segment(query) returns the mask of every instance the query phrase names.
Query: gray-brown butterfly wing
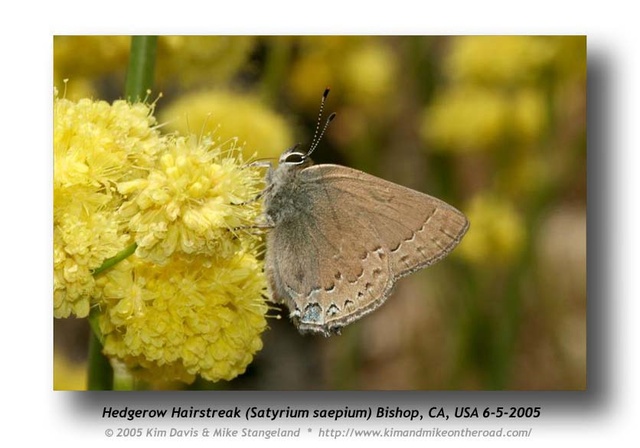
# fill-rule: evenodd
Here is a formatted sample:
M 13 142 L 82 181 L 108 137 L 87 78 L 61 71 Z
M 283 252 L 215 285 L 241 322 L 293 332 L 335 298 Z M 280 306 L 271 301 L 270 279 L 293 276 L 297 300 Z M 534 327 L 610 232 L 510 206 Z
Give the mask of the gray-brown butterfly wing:
M 287 304 L 295 323 L 301 332 L 313 332 L 329 335 L 380 306 L 390 294 L 397 279 L 436 262 L 448 254 L 458 244 L 468 228 L 468 221 L 462 213 L 440 200 L 416 191 L 347 167 L 325 164 L 304 168 L 297 175 L 294 219 L 283 219 L 268 235 L 267 263 L 271 289 L 274 299 Z

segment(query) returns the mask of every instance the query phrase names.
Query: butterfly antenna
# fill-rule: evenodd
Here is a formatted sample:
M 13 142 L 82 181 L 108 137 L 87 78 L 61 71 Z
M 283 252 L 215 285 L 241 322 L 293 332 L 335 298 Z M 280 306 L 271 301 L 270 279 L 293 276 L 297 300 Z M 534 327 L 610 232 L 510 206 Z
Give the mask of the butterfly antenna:
M 316 149 L 324 134 L 329 124 L 335 117 L 337 113 L 332 113 L 328 118 L 321 132 L 318 134 L 319 131 L 326 99 L 330 91 L 330 87 L 327 87 L 324 92 L 322 96 L 316 127 L 310 149 L 309 150 L 306 155 L 308 157 Z

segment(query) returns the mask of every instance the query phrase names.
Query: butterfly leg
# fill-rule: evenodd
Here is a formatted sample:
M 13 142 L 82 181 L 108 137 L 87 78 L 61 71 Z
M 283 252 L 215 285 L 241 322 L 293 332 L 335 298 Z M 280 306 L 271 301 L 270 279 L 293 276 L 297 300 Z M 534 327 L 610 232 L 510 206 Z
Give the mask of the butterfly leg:
M 250 204 L 255 202 L 259 200 L 267 193 L 272 189 L 272 185 L 270 185 L 270 186 L 261 191 L 259 194 L 249 200 L 238 203 L 231 203 L 231 205 L 238 206 L 242 206 Z
M 267 185 L 270 185 L 270 181 L 272 169 L 272 163 L 268 161 L 255 161 L 245 166 L 250 167 L 267 168 L 269 169 L 266 176 L 266 181 Z M 254 197 L 246 201 L 239 203 L 233 203 L 230 205 L 235 205 L 240 206 L 249 204 L 257 201 L 261 199 L 271 188 L 271 187 L 266 188 Z
M 250 163 L 245 166 L 248 167 L 267 168 L 272 168 L 272 162 L 263 160 L 259 160 Z
M 260 220 L 251 225 L 245 226 L 241 226 L 231 229 L 232 231 L 241 230 L 267 230 L 271 229 L 275 226 L 271 219 L 266 215 L 261 215 Z

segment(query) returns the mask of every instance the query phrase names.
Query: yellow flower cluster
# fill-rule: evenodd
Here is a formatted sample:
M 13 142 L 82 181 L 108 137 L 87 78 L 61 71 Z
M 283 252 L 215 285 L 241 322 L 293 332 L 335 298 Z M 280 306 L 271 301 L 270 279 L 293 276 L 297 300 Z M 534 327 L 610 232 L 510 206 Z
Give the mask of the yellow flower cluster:
M 95 211 L 91 212 L 81 211 L 76 215 L 67 213 L 54 217 L 54 316 L 58 318 L 68 317 L 73 314 L 78 317 L 87 317 L 90 311 L 92 298 L 96 294 L 93 270 L 101 266 L 105 259 L 115 256 L 126 244 L 127 236 L 119 233 L 118 224 L 113 215 L 108 213 Z
M 523 220 L 513 205 L 505 199 L 489 193 L 479 193 L 465 209 L 468 218 L 473 224 L 464 239 L 455 253 L 471 262 L 478 264 L 491 260 L 491 264 L 507 264 L 515 259 L 523 247 L 526 236 Z
M 293 99 L 313 112 L 317 111 L 319 93 L 327 85 L 341 92 L 347 104 L 357 106 L 375 115 L 386 109 L 385 103 L 392 93 L 398 73 L 398 63 L 391 47 L 384 44 L 380 39 L 364 36 L 309 36 L 298 39 L 302 49 L 300 58 L 293 65 L 289 78 L 289 82 L 294 93 Z
M 371 111 L 378 111 L 383 110 L 387 107 L 385 103 L 392 93 L 396 83 L 397 69 L 397 63 L 394 55 L 390 48 L 377 42 L 370 42 L 353 50 L 348 56 L 342 69 L 342 80 L 344 93 L 348 101 L 361 106 Z
M 261 346 L 260 336 L 266 326 L 266 305 L 262 297 L 266 284 L 257 253 L 260 241 L 256 235 L 234 229 L 255 223 L 260 212 L 260 202 L 250 200 L 259 192 L 262 180 L 260 171 L 244 164 L 233 145 L 224 147 L 208 137 L 161 136 L 157 129 L 152 106 L 117 101 L 113 103 L 85 100 L 77 102 L 56 98 L 54 104 L 54 317 L 87 316 L 93 307 L 97 312 L 106 354 L 122 361 L 136 374 L 153 382 L 175 380 L 192 381 L 197 374 L 211 380 L 230 379 L 243 372 Z M 119 254 L 135 241 L 138 246 L 136 254 L 99 274 L 93 274 L 106 260 Z
M 438 95 L 424 113 L 422 120 L 421 133 L 425 140 L 433 144 L 432 149 L 462 152 L 488 150 L 497 148 L 500 142 L 506 138 L 515 138 L 521 142 L 530 141 L 539 135 L 545 124 L 545 109 L 544 96 L 540 90 L 533 88 L 524 88 L 508 93 L 485 87 L 463 84 L 454 86 Z
M 426 140 L 436 144 L 435 148 L 448 148 L 453 150 L 464 151 L 483 149 L 496 143 L 501 137 L 505 122 L 509 117 L 509 105 L 508 100 L 488 89 L 475 87 L 461 86 L 438 96 L 426 111 L 424 115 L 421 131 Z
M 272 111 L 253 95 L 235 93 L 228 91 L 216 90 L 197 92 L 183 95 L 161 112 L 160 119 L 168 124 L 166 128 L 183 134 L 194 133 L 214 133 L 222 142 L 235 138 L 242 149 L 244 158 L 248 159 L 256 155 L 260 158 L 277 158 L 286 149 L 294 143 L 293 133 L 285 118 Z
M 557 38 L 530 36 L 465 36 L 453 38 L 448 58 L 444 62 L 446 76 L 449 82 L 448 87 L 437 92 L 433 101 L 424 111 L 421 128 L 422 136 L 433 150 L 465 152 L 497 149 L 502 141 L 525 143 L 539 137 L 543 131 L 547 118 L 544 87 L 541 83 L 551 70 L 552 64 L 556 62 L 560 42 Z
M 73 314 L 79 317 L 86 317 L 90 311 L 91 298 L 95 293 L 92 271 L 100 266 L 106 258 L 113 257 L 127 245 L 129 238 L 115 212 L 122 199 L 116 189 L 117 183 L 144 174 L 164 141 L 153 127 L 155 123 L 151 108 L 140 104 L 132 106 L 121 100 L 111 105 L 102 101 L 81 100 L 77 102 L 56 98 L 54 105 L 54 316 L 61 318 Z
M 240 251 L 232 256 L 217 260 L 202 255 L 192 256 L 177 255 L 170 258 L 165 265 L 161 266 L 138 259 L 104 275 L 98 281 L 103 287 L 104 310 L 99 321 L 104 340 L 104 353 L 124 360 L 125 364 L 140 377 L 154 383 L 176 380 L 191 382 L 197 374 L 210 381 L 229 380 L 242 373 L 262 346 L 260 337 L 266 326 L 267 305 L 260 297 L 266 285 L 263 277 L 259 274 L 261 267 L 255 256 L 248 252 Z
M 515 36 L 462 36 L 454 38 L 450 52 L 450 56 L 445 62 L 446 66 L 445 71 L 449 78 L 458 82 L 466 81 L 493 85 L 500 84 L 519 84 L 537 80 L 552 61 L 557 51 L 558 40 L 552 37 L 540 36 Z
M 206 138 L 199 141 L 194 137 L 187 138 L 178 136 L 170 139 L 156 166 L 151 169 L 146 177 L 120 183 L 117 190 L 128 198 L 120 210 L 121 217 L 126 220 L 138 246 L 137 255 L 162 265 L 176 252 L 228 258 L 240 249 L 239 240 L 231 237 L 230 229 L 252 225 L 259 212 L 259 201 L 250 201 L 259 194 L 260 176 L 256 170 L 248 170 L 237 163 L 239 159 L 232 148 L 225 150 Z M 248 203 L 242 206 L 236 205 L 244 202 Z

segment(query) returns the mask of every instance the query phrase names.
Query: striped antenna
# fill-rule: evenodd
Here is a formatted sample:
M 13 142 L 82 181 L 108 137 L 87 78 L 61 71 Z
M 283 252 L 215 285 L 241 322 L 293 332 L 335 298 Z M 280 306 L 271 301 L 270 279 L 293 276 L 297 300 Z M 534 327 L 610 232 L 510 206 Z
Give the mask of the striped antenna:
M 316 149 L 324 134 L 330 122 L 335 118 L 336 114 L 335 112 L 328 117 L 326 122 L 320 133 L 318 134 L 319 131 L 326 99 L 330 91 L 330 87 L 327 87 L 324 92 L 322 96 L 316 127 L 311 145 L 309 150 L 306 155 L 308 158 L 315 149 Z

